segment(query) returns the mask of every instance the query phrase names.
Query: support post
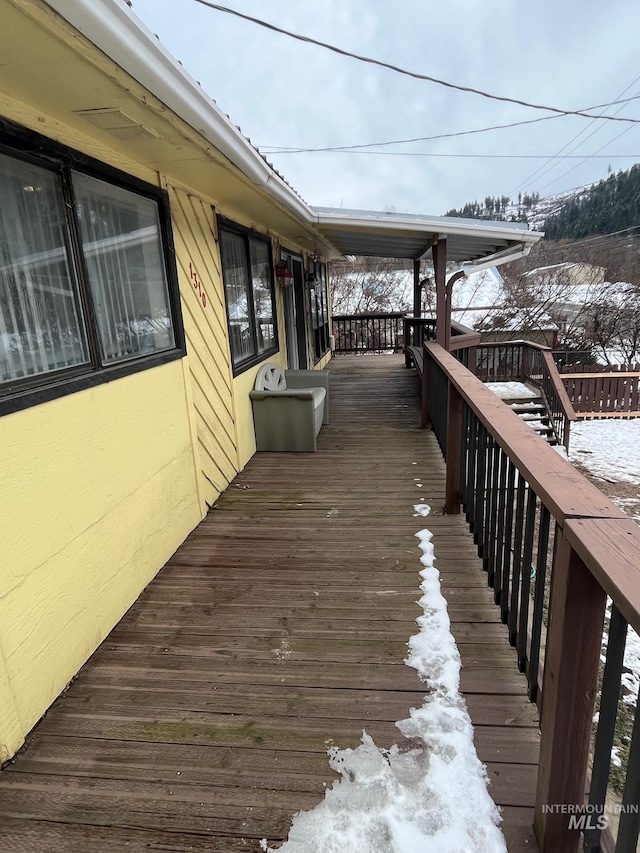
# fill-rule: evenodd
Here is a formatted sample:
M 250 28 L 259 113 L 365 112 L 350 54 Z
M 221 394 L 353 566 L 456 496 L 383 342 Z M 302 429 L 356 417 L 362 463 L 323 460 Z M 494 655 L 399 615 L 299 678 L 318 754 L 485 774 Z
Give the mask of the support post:
M 420 261 L 413 261 L 413 317 L 422 317 L 422 289 L 420 286 Z M 418 326 L 416 324 L 414 333 L 416 338 L 413 342 L 414 346 L 421 347 L 423 342 L 420 339 Z
M 451 382 L 449 382 L 448 399 L 447 444 L 445 507 L 445 513 L 452 514 L 460 514 L 461 496 L 460 492 L 461 476 L 462 417 L 463 401 L 461 395 Z
M 585 801 L 586 776 L 606 599 L 605 593 L 558 527 L 556 534 L 556 555 L 550 595 L 551 606 L 547 639 L 542 701 L 541 744 L 534 821 L 535 833 L 542 853 L 578 853 L 581 831 L 570 824 L 569 808 L 583 805 Z
M 430 426 L 429 395 L 429 379 L 430 359 L 428 351 L 423 344 L 423 365 L 421 381 L 421 428 L 425 429 Z
M 447 297 L 446 280 L 446 265 L 447 243 L 446 239 L 439 239 L 432 249 L 436 290 L 436 342 L 448 352 L 450 348 L 451 316 L 451 304 Z

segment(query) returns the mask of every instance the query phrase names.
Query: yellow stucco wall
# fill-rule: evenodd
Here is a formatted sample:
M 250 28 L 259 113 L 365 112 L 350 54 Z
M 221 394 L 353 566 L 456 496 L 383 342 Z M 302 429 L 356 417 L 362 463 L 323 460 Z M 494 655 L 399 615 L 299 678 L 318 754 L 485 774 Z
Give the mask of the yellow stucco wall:
M 202 516 L 198 504 L 183 362 L 178 361 L 0 418 L 0 445 L 3 449 L 3 472 L 0 496 L 0 708 L 10 712 L 0 725 L 0 757 L 12 754 L 31 727 Z

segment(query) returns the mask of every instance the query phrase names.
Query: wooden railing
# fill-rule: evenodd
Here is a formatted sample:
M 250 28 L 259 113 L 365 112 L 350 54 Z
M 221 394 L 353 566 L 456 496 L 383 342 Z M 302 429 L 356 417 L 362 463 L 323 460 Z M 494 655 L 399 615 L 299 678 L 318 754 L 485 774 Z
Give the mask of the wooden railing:
M 603 813 L 610 769 L 628 626 L 640 632 L 640 528 L 539 437 L 450 354 L 433 342 L 424 344 L 423 427 L 430 423 L 446 458 L 446 513 L 459 513 L 463 509 L 471 529 L 520 670 L 526 673 L 529 697 L 541 707 L 541 743 L 534 825 L 542 853 L 578 853 L 581 821 L 571 818 L 571 811 L 588 807 L 596 817 L 587 823 L 583 841 L 585 851 L 613 850 L 611 831 L 603 831 L 598 816 Z M 635 716 L 615 849 L 619 853 L 635 853 L 640 822 L 640 716 Z M 607 595 L 613 601 L 603 679 L 598 676 Z M 585 797 L 596 693 L 601 691 L 588 801 Z
M 593 418 L 619 418 L 640 417 L 640 365 L 616 366 L 574 364 L 560 367 L 560 375 L 578 419 Z
M 518 341 L 505 343 L 484 343 L 476 347 L 476 374 L 483 382 L 517 380 L 535 385 L 541 392 L 550 415 L 556 439 L 568 450 L 570 434 L 570 423 L 576 419 L 576 415 L 555 363 L 550 349 L 530 342 Z
M 405 362 L 409 367 L 413 356 L 409 348 L 414 347 L 420 349 L 425 341 L 436 341 L 436 318 L 417 318 L 410 316 L 405 316 L 403 323 L 403 336 L 405 348 Z M 476 356 L 476 348 L 481 339 L 480 334 L 452 320 L 451 326 L 450 351 L 463 363 L 468 367 L 475 364 Z
M 355 315 L 333 315 L 332 320 L 332 331 L 335 341 L 335 353 L 372 352 L 393 351 L 402 349 L 403 322 L 404 315 L 401 311 L 394 313 L 374 313 Z

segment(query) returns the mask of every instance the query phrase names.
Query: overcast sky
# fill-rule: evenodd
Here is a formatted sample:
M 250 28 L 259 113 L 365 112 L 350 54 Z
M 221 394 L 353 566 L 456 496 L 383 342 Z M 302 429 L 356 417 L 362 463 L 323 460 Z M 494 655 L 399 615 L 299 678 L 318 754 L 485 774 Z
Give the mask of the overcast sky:
M 269 154 L 269 146 L 305 148 L 364 144 L 462 131 L 543 117 L 551 114 L 503 103 L 407 77 L 305 44 L 189 0 L 133 0 L 133 11 L 152 30 L 175 57 L 310 204 L 442 215 L 449 209 L 488 195 L 517 197 L 518 191 L 547 195 L 589 183 L 640 160 L 640 125 L 565 116 L 522 127 L 451 139 L 394 146 L 380 150 L 426 154 L 430 156 L 330 153 Z M 639 0 L 539 0 L 535 3 L 519 0 L 307 0 L 222 0 L 222 4 L 295 32 L 413 71 L 495 94 L 572 111 L 640 94 L 640 64 L 637 59 L 640 16 Z M 582 130 L 583 134 L 562 153 L 585 156 L 599 152 L 604 159 L 565 159 L 549 163 L 529 155 L 554 156 Z M 617 116 L 640 118 L 640 99 L 624 106 Z M 502 156 L 437 157 L 433 154 Z

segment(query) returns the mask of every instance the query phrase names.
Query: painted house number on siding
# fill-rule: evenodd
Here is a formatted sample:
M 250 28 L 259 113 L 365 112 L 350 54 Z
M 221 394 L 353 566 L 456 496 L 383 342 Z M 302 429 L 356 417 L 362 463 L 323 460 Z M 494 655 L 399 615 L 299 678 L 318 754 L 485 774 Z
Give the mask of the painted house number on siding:
M 207 298 L 206 293 L 202 284 L 198 277 L 196 272 L 191 262 L 189 264 L 190 277 L 192 281 L 195 290 L 201 302 L 203 308 L 206 308 L 207 304 Z

